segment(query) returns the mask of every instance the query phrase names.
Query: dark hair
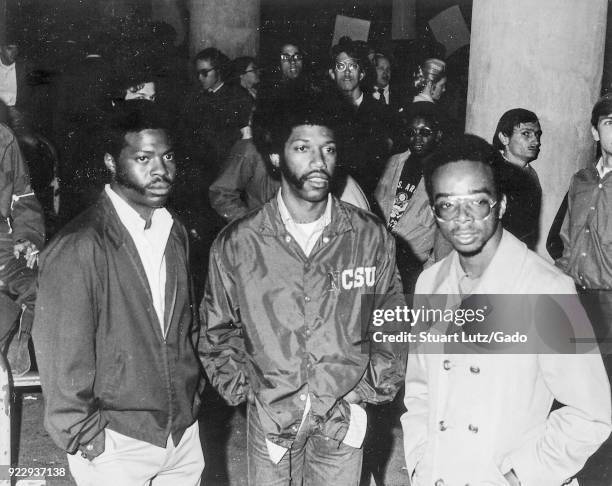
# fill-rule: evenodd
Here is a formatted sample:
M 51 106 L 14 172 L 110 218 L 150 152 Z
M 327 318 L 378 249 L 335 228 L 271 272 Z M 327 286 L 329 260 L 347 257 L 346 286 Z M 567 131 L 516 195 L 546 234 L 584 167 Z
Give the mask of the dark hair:
M 151 65 L 144 60 L 133 60 L 123 59 L 116 62 L 113 67 L 114 72 L 109 81 L 113 100 L 125 98 L 125 94 L 126 90 L 132 87 L 143 85 L 147 82 L 151 82 L 156 83 L 157 88 L 158 77 Z
M 600 117 L 610 115 L 612 112 L 612 94 L 607 94 L 598 100 L 594 106 L 592 111 L 591 120 L 591 125 L 596 129 L 598 124 Z
M 337 58 L 340 54 L 344 52 L 351 58 L 357 61 L 361 71 L 365 73 L 367 65 L 366 63 L 367 59 L 367 53 L 365 53 L 362 46 L 348 37 L 344 37 L 334 46 L 333 46 L 331 51 L 330 68 L 333 69 Z
M 253 57 L 247 56 L 243 56 L 235 59 L 232 63 L 232 71 L 234 76 L 238 77 L 246 72 L 247 69 L 250 64 L 257 65 L 256 61 Z
M 391 58 L 392 57 L 383 53 L 376 53 L 373 58 L 372 62 L 374 66 L 377 66 L 378 61 L 382 59 L 386 59 L 391 65 L 392 67 L 393 63 Z
M 271 99 L 258 99 L 256 108 L 254 112 L 253 127 L 255 142 L 262 154 L 267 155 L 274 153 L 282 153 L 285 144 L 294 128 L 301 125 L 314 125 L 325 126 L 333 131 L 337 144 L 341 145 L 343 137 L 341 128 L 346 115 L 342 104 L 334 98 L 314 93 L 308 93 L 303 96 L 293 98 Z
M 220 75 L 221 79 L 224 80 L 228 77 L 230 66 L 230 59 L 226 55 L 216 48 L 212 47 L 201 50 L 195 55 L 194 64 L 198 61 L 208 61 L 211 65 L 212 69 L 216 70 Z
M 499 151 L 503 150 L 504 146 L 499 138 L 499 134 L 502 133 L 507 137 L 511 137 L 514 129 L 522 123 L 531 123 L 540 122 L 537 116 L 534 112 L 520 108 L 516 108 L 507 111 L 503 114 L 498 123 L 493 138 L 492 143 L 494 148 Z
M 415 102 L 405 106 L 403 110 L 398 113 L 400 121 L 405 125 L 409 124 L 416 118 L 422 118 L 428 121 L 434 129 L 440 129 L 440 117 L 438 109 L 434 103 L 427 102 L 421 101 L 423 102 Z
M 424 171 L 423 175 L 428 196 L 431 204 L 433 204 L 433 178 L 436 171 L 446 165 L 460 161 L 470 161 L 480 163 L 490 168 L 492 174 L 496 192 L 499 198 L 504 192 L 502 185 L 503 172 L 503 160 L 499 151 L 483 139 L 477 136 L 469 134 L 465 134 L 444 141 L 436 150 L 425 159 L 424 164 Z
M 128 100 L 116 104 L 114 108 L 109 114 L 104 125 L 103 132 L 104 153 L 108 153 L 117 159 L 125 144 L 125 135 L 129 133 L 136 133 L 148 129 L 160 129 L 165 131 L 170 138 L 175 124 L 167 112 L 159 108 L 159 106 L 146 100 Z

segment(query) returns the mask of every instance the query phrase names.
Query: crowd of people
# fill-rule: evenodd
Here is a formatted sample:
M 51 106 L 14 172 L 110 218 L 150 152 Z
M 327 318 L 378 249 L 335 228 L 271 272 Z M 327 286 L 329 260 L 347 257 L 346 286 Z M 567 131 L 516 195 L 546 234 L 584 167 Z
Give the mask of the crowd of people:
M 230 58 L 213 46 L 199 51 L 188 64 L 197 82 L 189 90 L 171 52 L 172 32 L 154 23 L 147 42 L 117 46 L 116 56 L 101 55 L 102 37 L 92 35 L 81 60 L 65 68 L 58 82 L 52 127 L 42 131 L 27 100 L 27 82 L 14 42 L 0 46 L 0 216 L 0 348 L 15 376 L 30 369 L 29 338 L 31 333 L 45 400 L 45 426 L 55 443 L 67 453 L 71 472 L 78 485 L 199 485 L 204 463 L 198 425 L 201 396 L 207 381 L 231 406 L 247 402 L 248 484 L 359 484 L 370 409 L 403 394 L 404 453 L 411 484 L 562 485 L 570 482 L 612 431 L 609 376 L 612 362 L 595 347 L 590 353 L 457 354 L 443 348 L 376 344 L 367 319 L 376 312 L 406 306 L 408 296 L 447 294 L 454 308 L 469 306 L 471 297 L 480 294 L 581 294 L 593 315 L 597 337 L 607 337 L 612 317 L 612 256 L 609 252 L 608 173 L 612 168 L 612 98 L 603 98 L 593 107 L 592 132 L 602 151 L 597 163 L 573 176 L 562 212 L 556 267 L 532 252 L 542 235 L 539 223 L 542 189 L 531 163 L 538 158 L 543 130 L 535 112 L 516 107 L 501 115 L 491 143 L 461 132 L 440 106 L 447 85 L 447 63 L 431 56 L 421 59 L 411 79 L 394 80 L 394 56 L 343 37 L 326 60 L 312 60 L 296 41 L 279 42 L 275 66 L 264 66 L 254 57 Z M 42 207 L 32 186 L 39 147 L 47 147 L 55 160 L 53 197 Z M 45 214 L 55 222 L 51 231 L 44 224 Z M 535 310 L 528 321 L 540 325 Z

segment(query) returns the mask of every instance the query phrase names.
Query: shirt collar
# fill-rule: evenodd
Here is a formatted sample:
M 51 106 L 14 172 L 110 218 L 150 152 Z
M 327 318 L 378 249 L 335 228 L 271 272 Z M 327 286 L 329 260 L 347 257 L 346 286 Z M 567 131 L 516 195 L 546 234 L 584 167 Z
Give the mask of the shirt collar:
M 293 223 L 294 222 L 293 218 L 290 213 L 283 200 L 281 193 L 282 189 L 278 189 L 277 198 L 278 207 L 282 222 L 285 226 L 289 223 Z M 324 212 L 320 219 L 322 218 L 322 226 L 325 227 L 331 223 L 331 219 L 332 197 L 330 192 L 328 195 L 327 204 Z
M 612 171 L 612 168 L 604 167 L 603 162 L 603 157 L 600 157 L 596 165 L 596 169 L 601 179 L 602 178 L 607 174 L 607 173 Z
M 363 101 L 364 97 L 364 93 L 362 92 L 360 96 L 356 99 L 354 101 L 354 105 L 357 107 L 359 107 Z
M 115 209 L 121 221 L 129 230 L 133 230 L 141 232 L 145 231 L 146 221 L 139 215 L 137 211 L 133 208 L 107 184 L 104 189 Z M 151 228 L 154 226 L 172 224 L 172 217 L 168 211 L 164 208 L 158 208 L 153 211 L 151 219 Z
M 216 93 L 224 84 L 224 82 L 220 82 L 222 83 L 217 86 L 217 87 L 213 89 L 209 89 L 209 92 L 212 93 Z
M 1 68 L 6 71 L 14 71 L 16 68 L 16 62 L 11 63 L 13 64 L 7 65 L 3 64 L 0 60 L 0 68 Z
M 428 94 L 423 92 L 418 94 L 414 97 L 413 102 L 420 102 L 422 101 L 434 103 L 434 101 L 432 97 Z

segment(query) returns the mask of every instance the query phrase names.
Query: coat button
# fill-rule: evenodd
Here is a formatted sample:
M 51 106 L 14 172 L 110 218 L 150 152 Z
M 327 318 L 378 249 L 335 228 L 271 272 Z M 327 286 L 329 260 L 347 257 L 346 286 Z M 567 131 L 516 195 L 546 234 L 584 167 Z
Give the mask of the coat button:
M 323 237 L 322 240 L 324 244 L 327 244 L 329 241 L 329 237 Z
M 479 374 L 480 372 L 480 368 L 477 366 L 470 366 L 470 372 L 474 374 Z
M 311 336 L 312 333 L 310 329 L 306 329 L 305 331 L 305 335 L 307 336 Z
M 305 296 L 304 299 L 306 302 L 310 302 L 311 300 L 312 299 L 308 296 Z
M 442 431 L 448 430 L 444 420 L 441 420 L 439 423 L 439 430 Z
M 444 370 L 450 370 L 451 366 L 451 364 L 450 360 L 446 359 L 448 360 L 444 360 L 443 365 Z
M 439 479 L 435 481 L 434 486 L 445 486 L 445 483 L 443 479 Z
M 299 398 L 301 401 L 305 401 L 306 399 L 306 394 L 301 394 L 299 397 Z
M 469 423 L 468 430 L 474 433 L 478 433 L 479 429 L 477 426 L 470 424 Z
M 287 235 L 285 238 L 285 240 L 287 243 L 291 242 L 291 237 Z

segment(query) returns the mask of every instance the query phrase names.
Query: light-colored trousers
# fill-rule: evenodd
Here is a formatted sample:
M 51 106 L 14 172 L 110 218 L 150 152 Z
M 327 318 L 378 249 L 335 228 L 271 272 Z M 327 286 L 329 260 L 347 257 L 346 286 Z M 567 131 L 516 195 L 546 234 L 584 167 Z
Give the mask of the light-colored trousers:
M 78 486 L 177 486 L 199 486 L 202 472 L 204 468 L 204 460 L 199 435 L 198 422 L 187 428 L 179 443 L 175 446 L 170 435 L 165 449 L 121 434 L 109 429 L 105 429 L 105 451 L 91 461 L 81 456 L 80 452 L 67 455 L 70 470 Z

